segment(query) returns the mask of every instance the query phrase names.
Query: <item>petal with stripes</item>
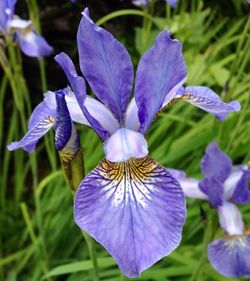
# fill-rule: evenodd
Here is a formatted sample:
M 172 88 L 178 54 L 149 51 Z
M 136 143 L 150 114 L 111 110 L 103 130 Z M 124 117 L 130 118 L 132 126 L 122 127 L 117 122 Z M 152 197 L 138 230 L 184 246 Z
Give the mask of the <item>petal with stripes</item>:
M 55 118 L 51 116 L 47 116 L 41 120 L 37 123 L 31 128 L 28 131 L 25 135 L 21 140 L 17 142 L 12 142 L 9 146 L 8 144 L 8 149 L 11 151 L 21 148 L 28 152 L 32 152 L 35 148 L 36 145 L 40 138 L 46 134 L 53 126 L 55 123 Z
M 168 170 L 161 166 L 147 155 L 145 158 L 130 158 L 129 161 L 117 163 L 104 160 L 91 172 L 86 177 L 81 183 L 76 195 L 74 209 L 75 221 L 80 228 L 86 231 L 105 247 L 110 254 L 114 257 L 122 271 L 129 277 L 137 276 L 143 271 L 162 258 L 170 253 L 180 244 L 182 227 L 185 219 L 186 210 L 185 207 L 185 197 L 178 183 Z
M 242 277 L 250 277 L 250 234 L 246 232 L 246 235 L 229 236 L 215 241 L 208 245 L 208 258 L 212 266 L 220 273 L 225 276 L 237 278 Z

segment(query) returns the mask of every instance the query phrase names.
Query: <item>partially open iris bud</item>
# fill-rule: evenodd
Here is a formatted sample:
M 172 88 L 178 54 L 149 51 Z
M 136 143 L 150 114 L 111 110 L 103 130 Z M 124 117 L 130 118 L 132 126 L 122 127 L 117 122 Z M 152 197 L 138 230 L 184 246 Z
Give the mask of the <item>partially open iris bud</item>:
M 55 134 L 55 146 L 58 151 L 62 167 L 64 171 L 65 177 L 70 187 L 75 192 L 84 175 L 83 168 L 83 159 L 82 150 L 80 144 L 79 136 L 72 122 L 70 115 L 65 98 L 65 92 L 62 90 L 60 90 L 55 93 L 56 95 L 56 122 L 54 126 Z

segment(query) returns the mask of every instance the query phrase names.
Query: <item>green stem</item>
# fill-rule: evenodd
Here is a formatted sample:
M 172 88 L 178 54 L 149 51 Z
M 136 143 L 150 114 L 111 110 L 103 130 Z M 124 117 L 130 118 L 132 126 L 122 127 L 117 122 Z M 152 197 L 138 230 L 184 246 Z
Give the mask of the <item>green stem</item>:
M 64 171 L 64 175 L 68 184 L 72 191 L 73 195 L 74 198 L 76 193 L 76 192 L 80 183 L 83 179 L 85 174 L 84 171 L 84 166 L 83 153 L 82 149 L 80 149 L 74 154 L 70 155 L 68 151 L 65 152 L 63 149 L 59 151 L 59 155 L 62 167 Z M 83 236 L 85 239 L 88 249 L 90 257 L 92 261 L 93 269 L 93 280 L 95 281 L 99 281 L 98 265 L 96 253 L 95 248 L 95 243 L 94 241 L 86 232 L 82 231 Z
M 202 255 L 198 264 L 196 268 L 191 276 L 188 281 L 191 281 L 204 280 L 203 275 L 204 266 L 206 262 L 207 258 L 207 249 L 208 245 L 211 241 L 213 239 L 214 233 L 214 226 L 216 217 L 215 212 L 213 212 L 209 220 L 208 220 L 204 235 L 203 242 L 203 250 Z
M 112 19 L 123 16 L 132 15 L 144 17 L 153 18 L 148 14 L 146 14 L 142 11 L 131 9 L 123 9 L 125 10 L 121 10 L 113 12 L 103 17 L 96 22 L 96 25 L 101 25 Z

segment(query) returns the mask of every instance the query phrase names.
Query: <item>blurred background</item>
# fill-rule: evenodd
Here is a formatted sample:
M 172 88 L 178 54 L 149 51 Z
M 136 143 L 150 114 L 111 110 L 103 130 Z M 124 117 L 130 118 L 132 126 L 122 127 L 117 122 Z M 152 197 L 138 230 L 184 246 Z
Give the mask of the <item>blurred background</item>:
M 53 131 L 40 142 L 35 153 L 29 154 L 21 150 L 11 152 L 6 149 L 6 145 L 24 135 L 31 110 L 42 101 L 44 91 L 64 88 L 67 84 L 65 77 L 54 59 L 54 55 L 62 51 L 66 52 L 78 66 L 76 35 L 82 9 L 88 5 L 93 19 L 108 30 L 124 44 L 130 53 L 135 69 L 141 56 L 153 43 L 157 34 L 162 30 L 168 28 L 183 44 L 183 51 L 188 70 L 188 79 L 186 85 L 199 85 L 208 86 L 221 95 L 225 102 L 236 98 L 241 104 L 242 108 L 240 112 L 231 114 L 222 124 L 212 116 L 186 103 L 178 103 L 161 113 L 151 126 L 147 136 L 151 156 L 164 166 L 185 170 L 189 176 L 201 178 L 200 161 L 207 145 L 215 139 L 223 150 L 233 158 L 235 164 L 247 163 L 250 159 L 250 18 L 250 5 L 244 0 L 180 0 L 175 9 L 171 8 L 165 1 L 157 1 L 147 9 L 134 6 L 130 1 L 100 0 L 70 2 L 66 0 L 18 0 L 15 13 L 24 18 L 31 18 L 34 24 L 54 49 L 53 54 L 45 59 L 31 58 L 19 53 L 17 62 L 10 62 L 11 76 L 0 68 L 0 207 L 0 280 L 9 281 L 37 281 L 41 280 L 58 281 L 84 281 L 93 280 L 92 265 L 85 242 L 73 219 L 72 208 L 73 204 L 71 191 L 66 184 L 54 144 Z M 181 244 L 173 253 L 144 272 L 141 277 L 133 280 L 164 281 L 171 280 L 186 281 L 237 280 L 224 277 L 211 268 L 206 258 L 206 246 L 204 235 L 207 223 L 213 214 L 207 203 L 188 199 L 188 215 Z M 88 127 L 78 126 L 84 151 L 86 173 L 96 166 L 103 157 L 102 143 Z M 100 280 L 110 281 L 125 280 L 113 260 L 101 246 L 97 244 L 96 248 L 98 260 Z M 246 225 L 250 226 L 250 205 L 241 208 Z M 0 40 L 0 46 L 11 61 L 11 55 Z M 216 224 L 214 235 L 221 234 Z

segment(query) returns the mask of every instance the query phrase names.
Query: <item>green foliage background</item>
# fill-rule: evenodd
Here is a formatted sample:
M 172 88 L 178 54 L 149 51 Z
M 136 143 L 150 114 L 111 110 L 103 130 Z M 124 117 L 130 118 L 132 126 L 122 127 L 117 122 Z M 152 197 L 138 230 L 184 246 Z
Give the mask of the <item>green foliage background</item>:
M 213 1 L 197 0 L 187 1 L 181 0 L 176 9 L 172 9 L 162 1 L 150 6 L 149 10 L 139 9 L 127 2 L 104 1 L 87 1 L 73 5 L 68 1 L 51 1 L 19 0 L 19 14 L 30 15 L 38 30 L 45 29 L 50 43 L 55 45 L 55 52 L 66 51 L 77 62 L 76 42 L 75 38 L 81 10 L 88 4 L 98 23 L 112 32 L 129 49 L 135 68 L 142 53 L 151 46 L 157 34 L 165 28 L 170 29 L 175 37 L 183 42 L 183 50 L 188 70 L 187 85 L 201 85 L 208 86 L 221 95 L 224 101 L 236 99 L 242 104 L 242 110 L 238 113 L 232 113 L 224 123 L 220 123 L 212 116 L 184 102 L 174 104 L 156 119 L 150 129 L 147 136 L 151 156 L 164 166 L 185 170 L 189 176 L 201 177 L 199 163 L 207 145 L 215 139 L 221 148 L 233 158 L 235 164 L 247 163 L 250 159 L 250 21 L 248 4 L 243 0 Z M 97 280 L 93 275 L 93 268 L 86 243 L 74 222 L 72 212 L 72 194 L 66 184 L 53 143 L 53 132 L 40 142 L 35 153 L 28 154 L 21 150 L 9 152 L 5 146 L 12 141 L 21 138 L 27 128 L 27 121 L 32 108 L 42 100 L 42 93 L 49 89 L 54 90 L 67 85 L 63 74 L 58 69 L 52 58 L 38 61 L 23 57 L 13 42 L 9 41 L 6 49 L 1 48 L 0 56 L 2 68 L 0 84 L 0 182 L 1 187 L 0 196 L 0 280 L 9 281 L 36 281 L 40 280 L 59 281 L 80 281 Z M 181 244 L 173 253 L 144 272 L 141 277 L 134 280 L 171 280 L 186 281 L 237 280 L 224 277 L 211 268 L 206 257 L 207 244 L 215 237 L 223 234 L 219 228 L 215 212 L 205 202 L 187 200 L 188 214 Z M 78 126 L 84 151 L 85 167 L 87 173 L 103 158 L 102 144 L 96 136 L 89 128 Z M 125 280 L 113 260 L 100 245 L 96 245 L 100 280 L 110 281 Z M 73 16 L 68 18 L 62 17 L 60 13 L 56 14 L 62 27 L 65 20 L 70 28 L 70 36 L 56 35 L 56 40 L 49 32 L 43 16 L 49 6 L 52 11 L 56 6 L 63 15 L 77 14 L 76 20 Z M 246 226 L 250 227 L 250 205 L 241 207 Z M 53 69 L 57 71 L 54 76 Z

